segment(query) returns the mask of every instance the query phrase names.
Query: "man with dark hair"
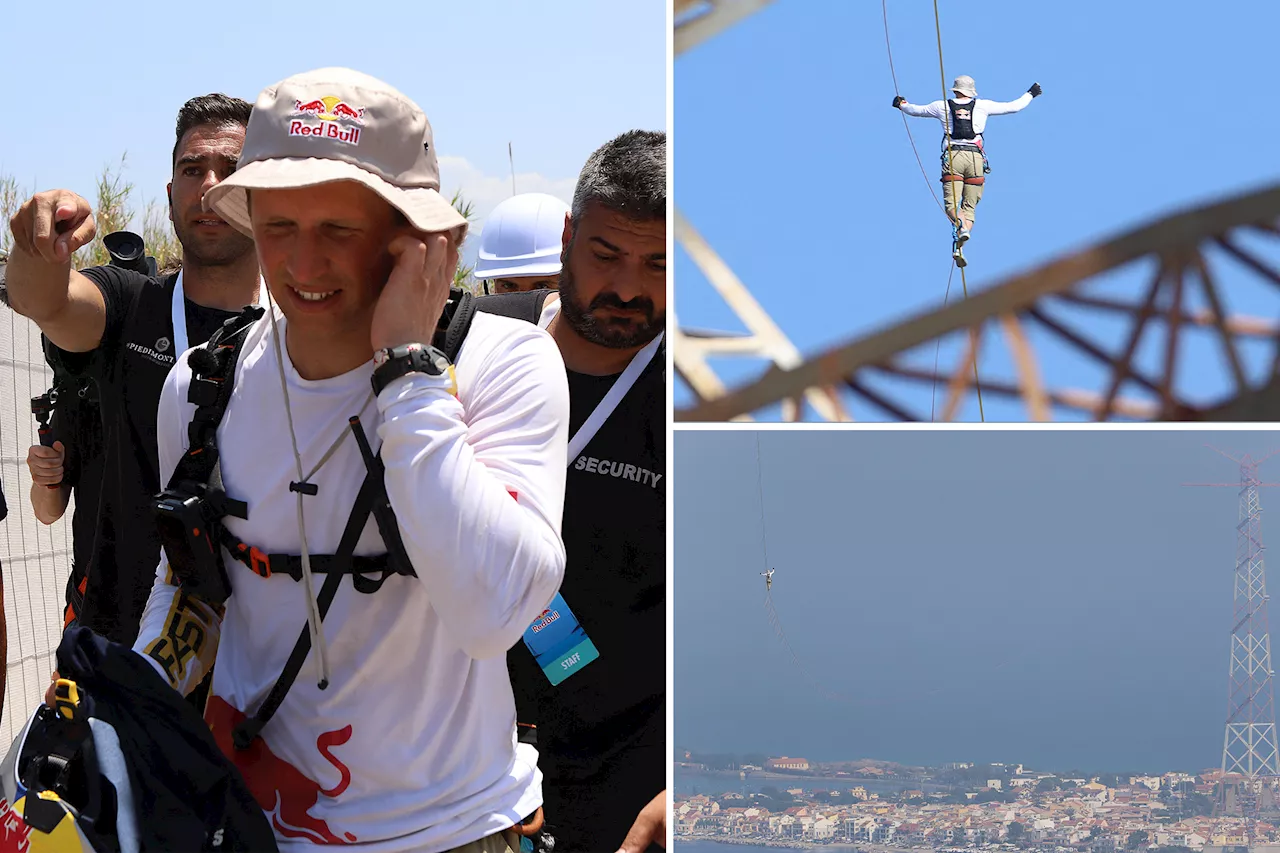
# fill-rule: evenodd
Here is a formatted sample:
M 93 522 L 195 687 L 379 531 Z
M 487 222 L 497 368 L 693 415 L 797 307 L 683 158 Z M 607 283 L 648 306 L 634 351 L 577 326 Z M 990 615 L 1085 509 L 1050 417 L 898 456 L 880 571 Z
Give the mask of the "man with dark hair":
M 96 555 L 114 547 L 114 561 L 95 559 L 77 621 L 116 642 L 132 643 L 150 590 L 160 546 L 150 502 L 160 490 L 156 432 L 157 407 L 163 383 L 177 356 L 190 346 L 204 342 L 226 320 L 259 297 L 260 281 L 253 241 L 201 207 L 202 194 L 234 172 L 251 110 L 250 103 L 218 94 L 194 98 L 182 107 L 177 118 L 171 182 L 166 186 L 170 219 L 183 250 L 182 270 L 156 279 L 114 265 L 74 271 L 71 250 L 92 240 L 96 232 L 87 200 L 66 189 L 43 192 L 26 201 L 10 222 L 14 242 L 7 268 L 8 295 L 14 310 L 34 321 L 53 345 L 52 352 L 75 373 L 94 380 L 99 390 L 103 433 L 101 500 L 94 529 Z
M 522 643 L 508 655 L 523 725 L 535 725 L 540 767 L 545 774 L 546 821 L 560 851 L 615 851 L 621 842 L 628 853 L 639 853 L 665 841 L 666 707 L 665 520 L 666 516 L 665 317 L 666 277 L 666 134 L 635 130 L 623 133 L 593 153 L 582 170 L 565 224 L 558 296 L 548 291 L 484 297 L 480 309 L 535 318 L 556 340 L 567 370 L 570 393 L 570 436 L 563 530 L 567 560 L 561 596 L 600 656 L 553 686 Z

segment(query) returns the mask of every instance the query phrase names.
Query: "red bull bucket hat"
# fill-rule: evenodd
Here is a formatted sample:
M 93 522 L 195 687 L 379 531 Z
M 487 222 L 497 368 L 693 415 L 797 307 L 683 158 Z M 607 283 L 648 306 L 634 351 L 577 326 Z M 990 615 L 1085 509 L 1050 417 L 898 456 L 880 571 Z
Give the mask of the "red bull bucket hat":
M 263 90 L 254 104 L 236 172 L 206 192 L 202 203 L 242 233 L 252 236 L 247 200 L 247 190 L 299 188 L 337 181 L 354 181 L 371 189 L 400 211 L 418 231 L 433 233 L 457 230 L 459 243 L 466 235 L 467 221 L 440 193 L 439 170 L 432 129 L 423 111 L 405 95 L 376 78 L 345 68 L 326 68 L 295 75 Z

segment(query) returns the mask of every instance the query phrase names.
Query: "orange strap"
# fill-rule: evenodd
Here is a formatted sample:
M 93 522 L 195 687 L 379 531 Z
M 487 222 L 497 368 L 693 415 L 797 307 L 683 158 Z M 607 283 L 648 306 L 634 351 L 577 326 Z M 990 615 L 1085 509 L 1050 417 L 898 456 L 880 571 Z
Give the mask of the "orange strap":
M 960 182 L 966 180 L 962 175 L 956 175 L 944 174 L 941 178 L 941 182 Z
M 77 618 L 73 603 L 67 602 L 64 613 L 64 630 L 70 626 L 71 622 Z M 82 578 L 77 587 L 78 592 L 82 599 L 85 593 L 87 584 L 87 573 Z
M 983 185 L 985 180 L 983 176 L 976 177 L 963 178 L 964 183 L 970 185 Z

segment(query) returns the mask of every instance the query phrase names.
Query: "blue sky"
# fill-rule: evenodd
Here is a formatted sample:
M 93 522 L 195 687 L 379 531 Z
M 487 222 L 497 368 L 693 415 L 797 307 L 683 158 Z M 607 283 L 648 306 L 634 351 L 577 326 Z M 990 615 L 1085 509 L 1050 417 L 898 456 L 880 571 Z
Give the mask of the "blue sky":
M 138 210 L 147 198 L 161 199 L 169 175 L 176 111 L 189 97 L 219 90 L 253 102 L 261 89 L 294 73 L 333 65 L 348 66 L 388 81 L 419 103 L 432 124 L 441 159 L 443 191 L 461 188 L 483 215 L 512 192 L 507 142 L 514 145 L 517 191 L 545 191 L 568 200 L 582 164 L 593 149 L 627 128 L 666 129 L 667 11 L 653 0 L 566 0 L 554 3 L 367 2 L 356 4 L 319 0 L 260 3 L 232 0 L 198 11 L 153 1 L 128 4 L 128 11 L 79 2 L 56 7 L 26 2 L 5 10 L 6 68 L 28 81 L 13 89 L 6 122 L 0 125 L 0 173 L 15 177 L 23 188 L 68 187 L 90 197 L 102 168 L 128 152 L 127 179 L 136 183 Z
M 801 756 L 814 760 L 882 759 L 906 762 L 1001 761 L 1055 769 L 1197 771 L 1220 764 L 1226 703 L 1238 489 L 1182 487 L 1183 482 L 1239 482 L 1239 467 L 1204 446 L 1256 457 L 1280 448 L 1275 432 L 1017 431 L 759 432 L 761 467 L 754 432 L 678 432 L 675 439 L 674 680 L 675 749 Z M 762 607 L 766 544 L 776 610 L 796 656 L 833 699 L 814 689 L 783 650 Z M 1262 490 L 1264 543 L 1279 538 L 1277 489 Z M 1280 481 L 1279 456 L 1260 468 L 1264 481 Z M 762 546 L 758 470 L 762 476 L 766 538 Z
M 675 60 L 675 201 L 682 212 L 731 266 L 802 352 L 812 353 L 942 304 L 950 263 L 950 227 L 928 192 L 937 187 L 941 125 L 930 119 L 908 119 L 929 180 L 922 178 L 893 98 L 880 3 L 778 1 Z M 1045 92 L 1020 114 L 991 118 L 985 135 L 992 167 L 967 255 L 971 292 L 1159 216 L 1272 183 L 1280 173 L 1274 153 L 1280 112 L 1265 108 L 1274 74 L 1272 34 L 1280 27 L 1280 3 L 1246 0 L 1205 9 L 1184 0 L 1161 5 L 1093 0 L 1045 6 L 1003 0 L 975 3 L 939 2 L 947 86 L 958 73 L 974 76 L 980 97 L 1013 101 L 1038 80 Z M 932 2 L 925 0 L 890 0 L 887 15 L 900 93 L 914 104 L 942 97 Z M 677 305 L 683 326 L 737 330 L 740 326 L 684 253 L 676 250 Z M 1215 269 L 1231 310 L 1276 318 L 1278 293 L 1228 265 Z M 1224 391 L 1224 367 L 1218 350 L 1202 339 L 1184 352 L 1182 387 L 1192 396 Z M 1039 337 L 1043 373 L 1059 385 L 1097 389 L 1100 372 Z M 1119 324 L 1067 310 L 1098 340 L 1118 349 Z M 1112 293 L 1129 293 L 1155 271 L 1135 265 L 1105 283 Z M 759 373 L 761 361 L 717 363 L 733 384 Z M 1000 343 L 982 364 L 987 376 L 1009 375 L 1007 349 Z M 1025 410 L 986 398 L 987 418 L 1025 419 Z M 1163 339 L 1149 335 L 1141 353 L 1145 365 L 1163 358 Z M 961 349 L 950 341 L 942 349 L 942 365 L 958 361 Z M 864 421 L 884 416 L 861 402 L 853 414 Z M 1272 239 L 1263 255 L 1280 268 L 1280 249 Z M 928 389 L 912 398 L 928 418 Z M 916 363 L 933 367 L 934 348 L 930 345 Z M 977 421 L 977 405 L 971 402 L 960 417 Z M 677 407 L 691 398 L 679 387 Z M 951 295 L 961 291 L 957 272 Z

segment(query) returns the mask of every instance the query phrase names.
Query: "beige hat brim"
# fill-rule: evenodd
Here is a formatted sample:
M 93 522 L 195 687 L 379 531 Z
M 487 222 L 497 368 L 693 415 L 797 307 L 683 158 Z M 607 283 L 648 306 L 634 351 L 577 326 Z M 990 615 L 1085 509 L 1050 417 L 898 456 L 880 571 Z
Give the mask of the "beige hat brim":
M 202 200 L 204 209 L 215 213 L 245 235 L 253 236 L 247 201 L 249 189 L 286 189 L 306 187 L 340 181 L 353 181 L 369 188 L 402 213 L 417 230 L 428 233 L 448 232 L 458 229 L 458 242 L 465 238 L 468 222 L 437 190 L 426 188 L 401 188 L 354 164 L 339 160 L 315 158 L 279 158 L 248 163 L 206 192 Z

